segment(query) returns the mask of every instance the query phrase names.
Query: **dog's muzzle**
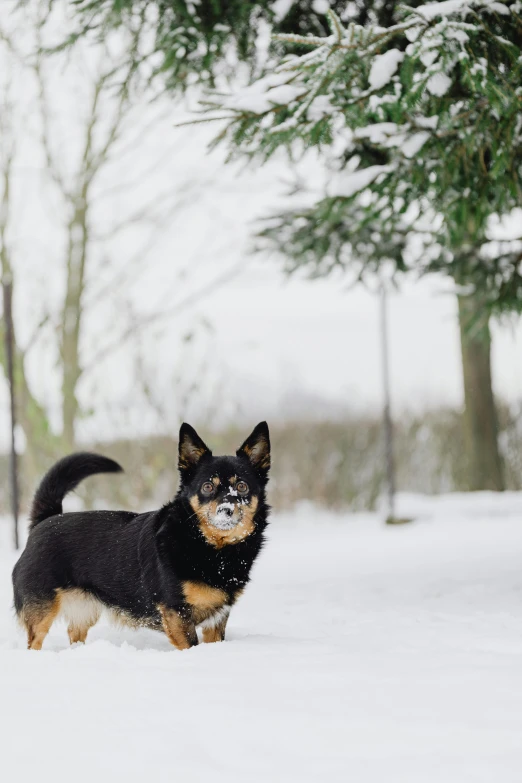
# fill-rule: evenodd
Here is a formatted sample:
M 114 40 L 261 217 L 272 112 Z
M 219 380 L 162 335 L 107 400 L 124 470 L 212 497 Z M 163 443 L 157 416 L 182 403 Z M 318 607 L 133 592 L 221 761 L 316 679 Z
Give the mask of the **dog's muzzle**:
M 220 529 L 224 530 L 231 529 L 241 521 L 241 513 L 235 514 L 236 508 L 235 504 L 228 502 L 224 502 L 217 507 L 216 514 L 212 517 L 210 519 L 211 524 Z

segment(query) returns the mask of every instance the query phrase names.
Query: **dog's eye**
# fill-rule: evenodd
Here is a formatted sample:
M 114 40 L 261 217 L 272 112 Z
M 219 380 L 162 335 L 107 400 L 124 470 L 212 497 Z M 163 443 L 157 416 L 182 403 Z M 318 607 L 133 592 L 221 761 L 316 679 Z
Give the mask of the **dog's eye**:
M 247 483 L 243 481 L 241 481 L 237 483 L 236 487 L 237 491 L 241 494 L 245 494 L 247 493 L 249 488 L 248 487 Z
M 214 486 L 212 482 L 207 481 L 202 484 L 201 489 L 202 494 L 207 495 L 211 495 L 214 491 Z

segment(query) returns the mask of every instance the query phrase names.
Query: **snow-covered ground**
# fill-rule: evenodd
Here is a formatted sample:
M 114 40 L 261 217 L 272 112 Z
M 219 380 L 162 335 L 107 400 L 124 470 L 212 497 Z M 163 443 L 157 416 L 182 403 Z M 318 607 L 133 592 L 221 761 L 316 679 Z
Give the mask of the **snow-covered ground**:
M 522 494 L 482 495 L 429 499 L 402 496 L 399 512 L 418 515 L 412 524 L 389 528 L 375 515 L 336 515 L 304 508 L 298 513 L 274 517 L 268 546 L 256 565 L 253 581 L 231 617 L 228 642 L 177 652 L 159 633 L 118 630 L 101 623 L 91 631 L 86 646 L 67 647 L 65 626 L 54 626 L 42 652 L 28 652 L 11 615 L 10 572 L 15 556 L 7 551 L 5 522 L 0 539 L 0 764 L 2 780 L 31 781 L 156 781 L 249 783 L 347 781 L 358 783 L 520 783 L 522 772 Z

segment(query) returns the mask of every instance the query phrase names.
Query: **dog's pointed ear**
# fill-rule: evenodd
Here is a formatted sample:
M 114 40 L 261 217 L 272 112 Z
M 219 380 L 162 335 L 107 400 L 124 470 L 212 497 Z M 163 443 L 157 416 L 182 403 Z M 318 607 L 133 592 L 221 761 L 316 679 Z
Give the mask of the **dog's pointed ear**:
M 258 424 L 236 453 L 238 457 L 243 455 L 246 456 L 254 468 L 263 475 L 267 473 L 270 467 L 271 460 L 270 455 L 270 442 L 268 425 L 266 421 Z
M 178 466 L 182 475 L 185 475 L 196 467 L 200 461 L 205 456 L 212 456 L 212 452 L 208 448 L 204 442 L 199 436 L 193 427 L 186 423 L 183 423 L 180 428 L 178 453 L 179 452 Z

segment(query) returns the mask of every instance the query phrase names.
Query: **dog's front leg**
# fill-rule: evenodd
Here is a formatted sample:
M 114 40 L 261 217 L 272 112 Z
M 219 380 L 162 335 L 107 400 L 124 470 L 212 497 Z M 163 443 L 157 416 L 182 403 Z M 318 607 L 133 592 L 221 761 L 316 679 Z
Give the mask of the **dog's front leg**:
M 184 650 L 198 644 L 198 639 L 195 626 L 191 616 L 190 610 L 184 606 L 179 606 L 173 609 L 162 604 L 158 607 L 161 617 L 164 631 L 170 641 L 177 649 Z
M 206 643 L 210 643 L 224 641 L 227 622 L 230 612 L 230 606 L 224 606 L 216 613 L 202 623 L 202 629 L 203 641 Z

